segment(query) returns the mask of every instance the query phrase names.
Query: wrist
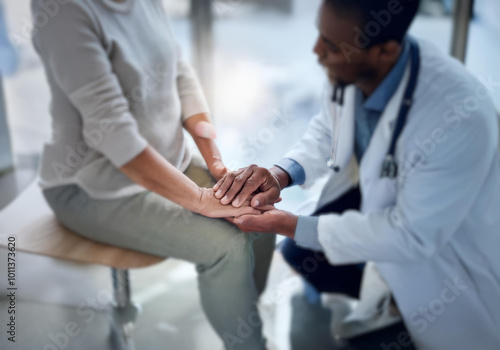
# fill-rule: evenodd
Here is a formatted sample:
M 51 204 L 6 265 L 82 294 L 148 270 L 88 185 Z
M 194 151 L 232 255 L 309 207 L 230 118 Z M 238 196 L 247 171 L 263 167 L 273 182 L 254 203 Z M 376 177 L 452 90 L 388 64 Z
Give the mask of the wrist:
M 280 228 L 280 232 L 284 235 L 289 238 L 294 239 L 295 235 L 295 233 L 298 221 L 298 216 L 288 212 L 286 212 L 287 215 L 286 220 L 282 220 L 282 227 Z
M 215 158 L 206 163 L 209 170 L 212 175 L 217 181 L 221 179 L 227 172 L 228 171 L 223 162 L 221 159 L 219 159 Z
M 287 187 L 290 182 L 290 177 L 288 173 L 281 168 L 276 166 L 275 166 L 270 169 L 269 170 L 271 174 L 276 180 L 280 188 L 280 190 L 282 190 L 286 187 Z
M 197 186 L 197 190 L 195 192 L 195 200 L 191 201 L 185 208 L 195 213 L 204 215 L 203 214 L 206 210 L 207 205 L 208 203 L 205 189 Z M 192 203 L 196 203 L 194 205 L 190 204 Z
M 211 158 L 211 159 L 207 161 L 207 165 L 209 169 L 210 169 L 223 165 L 223 163 L 221 159 L 219 158 Z

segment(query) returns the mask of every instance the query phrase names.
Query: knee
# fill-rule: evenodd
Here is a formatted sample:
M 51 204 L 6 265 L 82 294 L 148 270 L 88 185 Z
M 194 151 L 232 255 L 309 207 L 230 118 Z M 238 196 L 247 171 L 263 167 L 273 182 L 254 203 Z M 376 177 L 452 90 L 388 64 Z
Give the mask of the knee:
M 296 245 L 295 241 L 289 238 L 287 238 L 283 243 L 281 250 L 282 255 L 285 261 L 292 267 L 299 266 L 302 264 L 303 257 L 301 253 L 302 250 L 298 247 Z
M 238 230 L 232 230 L 225 241 L 221 246 L 221 251 L 224 255 L 229 256 L 233 259 L 240 258 L 246 258 L 252 255 L 252 239 L 250 235 L 242 232 Z
M 249 235 L 231 227 L 229 230 L 225 230 L 223 234 L 216 235 L 214 238 L 216 240 L 211 252 L 205 262 L 196 265 L 198 272 L 202 272 L 224 264 L 238 265 L 242 265 L 250 267 L 253 263 L 252 239 Z

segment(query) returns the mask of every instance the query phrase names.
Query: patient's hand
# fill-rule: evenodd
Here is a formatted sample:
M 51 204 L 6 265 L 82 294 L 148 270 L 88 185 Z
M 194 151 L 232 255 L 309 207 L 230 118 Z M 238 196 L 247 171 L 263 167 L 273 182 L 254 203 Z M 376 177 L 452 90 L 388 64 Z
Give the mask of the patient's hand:
M 250 205 L 250 201 L 246 201 L 241 207 L 235 207 L 231 205 L 223 205 L 220 200 L 215 197 L 215 193 L 213 189 L 209 188 L 200 188 L 200 196 L 199 201 L 196 212 L 200 214 L 208 217 L 217 218 L 227 218 L 236 217 L 244 215 L 261 215 L 261 211 L 251 207 Z
M 261 208 L 269 204 L 276 204 L 279 200 L 280 194 L 282 187 L 278 176 L 270 170 L 255 165 L 251 165 L 245 168 L 242 168 L 234 172 L 229 172 L 221 179 L 217 183 L 213 188 L 216 192 L 216 197 L 220 199 L 222 204 L 228 204 L 232 203 L 233 206 L 238 207 L 242 206 L 254 193 L 255 195 L 251 200 L 251 205 L 256 208 Z
M 262 213 L 261 215 L 245 215 L 229 220 L 235 224 L 240 229 L 245 232 L 278 233 L 293 239 L 295 235 L 295 230 L 297 225 L 298 217 L 289 212 L 276 209 L 272 209 Z

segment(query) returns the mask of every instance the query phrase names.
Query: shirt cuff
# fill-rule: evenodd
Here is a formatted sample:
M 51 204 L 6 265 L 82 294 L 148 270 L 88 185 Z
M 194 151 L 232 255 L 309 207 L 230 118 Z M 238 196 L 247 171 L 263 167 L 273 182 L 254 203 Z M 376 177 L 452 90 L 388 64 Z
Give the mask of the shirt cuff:
M 299 216 L 295 233 L 295 240 L 298 245 L 304 248 L 313 250 L 318 251 L 323 251 L 323 248 L 318 239 L 318 229 L 319 217 L 307 216 Z
M 287 172 L 290 177 L 291 181 L 287 187 L 295 185 L 300 185 L 304 184 L 305 180 L 305 172 L 303 167 L 298 163 L 294 160 L 289 158 L 284 158 L 277 163 L 275 165 Z

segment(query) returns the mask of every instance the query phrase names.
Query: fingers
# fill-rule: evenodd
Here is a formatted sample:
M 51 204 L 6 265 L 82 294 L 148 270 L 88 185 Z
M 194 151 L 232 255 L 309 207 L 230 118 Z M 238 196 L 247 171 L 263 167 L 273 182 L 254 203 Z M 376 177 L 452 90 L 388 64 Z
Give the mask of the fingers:
M 257 216 L 262 214 L 262 212 L 261 211 L 251 207 L 242 207 L 241 209 L 240 207 L 235 216 L 235 217 L 246 216 L 246 215 L 253 216 Z
M 247 233 L 249 232 L 253 232 L 252 227 L 241 225 L 239 225 L 235 223 L 236 217 L 227 217 L 223 219 L 235 225 L 242 231 Z M 242 216 L 239 217 L 254 216 L 256 215 L 251 214 L 246 214 Z M 260 211 L 259 214 L 260 215 L 261 215 Z
M 231 174 L 238 173 L 238 174 L 243 171 L 243 169 L 239 169 L 239 170 L 235 172 L 233 171 L 229 171 L 229 170 L 223 175 L 221 179 L 219 179 L 217 183 L 213 186 L 213 190 L 216 191 L 218 191 L 224 182 L 229 178 Z M 220 195 L 222 197 L 225 193 Z
M 252 216 L 250 215 L 244 215 L 234 218 L 233 222 L 236 224 L 241 225 L 246 225 L 253 224 Z
M 245 185 L 241 191 L 237 195 L 232 202 L 234 206 L 238 207 L 242 205 L 245 201 L 249 199 L 251 195 L 257 191 L 259 192 L 266 193 L 265 197 L 260 196 L 256 199 L 254 203 L 260 203 L 253 206 L 255 207 L 262 206 L 268 204 L 268 201 L 272 201 L 274 204 L 274 199 L 279 197 L 279 190 L 276 188 L 274 188 L 274 184 L 272 180 L 274 180 L 267 169 L 256 167 L 253 171 L 252 175 L 247 179 Z
M 213 190 L 216 191 L 218 191 L 221 186 L 224 182 L 226 178 L 231 172 L 227 172 L 222 178 L 218 180 L 218 182 L 213 186 Z
M 232 205 L 236 207 L 241 207 L 244 203 L 249 202 L 254 196 L 254 192 L 257 191 L 266 180 L 265 177 L 260 176 L 254 172 L 246 181 L 243 187 L 235 197 L 232 201 Z M 228 193 L 227 196 L 231 198 L 232 194 L 231 189 Z
M 266 213 L 261 215 L 245 215 L 235 218 L 233 222 L 241 230 L 245 232 L 255 232 L 268 233 L 273 232 L 273 227 L 272 220 Z
M 221 199 L 221 203 L 225 205 L 233 202 L 233 201 L 238 194 L 242 193 L 238 200 L 238 203 L 234 203 L 233 206 L 240 207 L 253 192 L 257 190 L 260 186 L 263 180 L 257 179 L 253 176 L 256 166 L 252 164 L 252 166 L 245 168 L 243 172 L 236 176 L 234 178 L 230 187 L 227 191 L 223 198 Z M 222 188 L 225 184 L 220 187 Z
M 216 191 L 220 188 L 221 184 L 223 183 L 225 178 L 228 174 L 227 172 L 221 179 L 219 179 L 217 183 L 213 186 L 213 190 Z
M 238 171 L 234 172 L 230 172 L 226 173 L 222 179 L 218 181 L 214 187 L 213 186 L 214 191 L 216 191 L 215 197 L 219 199 L 221 199 L 227 192 L 233 183 L 235 177 L 243 173 L 244 169 L 239 169 Z
M 267 211 L 274 210 L 276 210 L 276 207 L 273 205 L 269 204 L 265 206 L 263 206 L 258 208 L 259 211 L 263 213 Z
M 246 232 L 251 232 L 258 231 L 258 228 L 254 219 L 254 215 L 245 215 L 234 219 L 233 222 L 241 231 Z
M 249 167 L 240 169 L 238 171 L 228 173 L 220 180 L 216 184 L 213 188 L 216 192 L 215 197 L 221 200 L 221 204 L 226 205 L 232 203 L 233 206 L 238 208 L 244 206 L 251 199 L 251 206 L 255 208 L 259 208 L 270 204 L 274 204 L 280 201 L 280 189 L 274 178 L 267 169 L 260 168 L 256 165 L 250 165 Z M 252 200 L 252 196 L 258 191 L 259 192 Z

